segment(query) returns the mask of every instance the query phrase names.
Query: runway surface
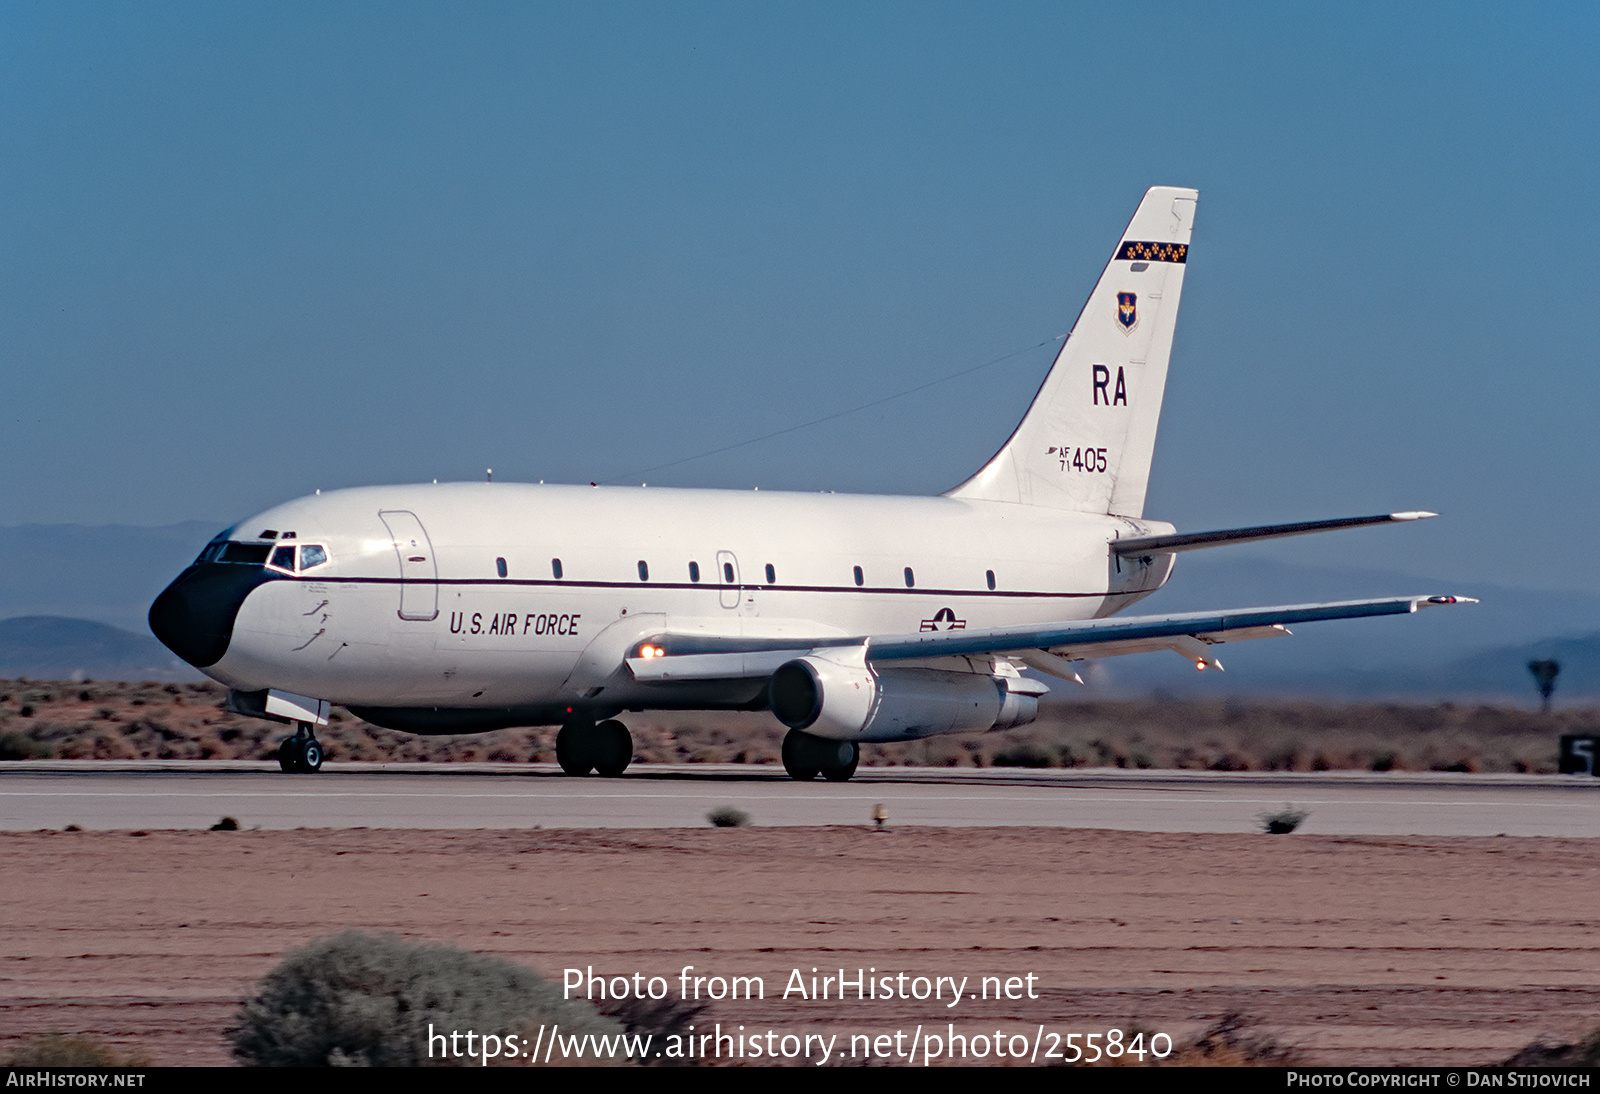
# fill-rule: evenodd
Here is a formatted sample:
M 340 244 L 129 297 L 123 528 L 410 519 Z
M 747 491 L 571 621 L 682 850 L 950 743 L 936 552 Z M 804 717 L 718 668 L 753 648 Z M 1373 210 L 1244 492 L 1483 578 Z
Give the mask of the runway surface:
M 205 828 L 230 815 L 245 829 L 346 828 L 459 829 L 704 827 L 711 809 L 732 805 L 760 826 L 870 825 L 875 805 L 885 806 L 890 825 L 1039 826 L 1157 832 L 1242 833 L 1260 830 L 1260 815 L 1290 807 L 1307 813 L 1300 831 L 1326 835 L 1533 836 L 1600 837 L 1600 779 L 1584 776 L 1411 773 L 1234 773 L 1161 771 L 887 768 L 861 771 L 851 783 L 794 782 L 774 768 L 739 765 L 641 765 L 618 779 L 566 778 L 551 765 L 338 763 L 313 776 L 284 776 L 272 764 L 238 761 L 17 762 L 0 768 L 0 829 L 160 830 Z

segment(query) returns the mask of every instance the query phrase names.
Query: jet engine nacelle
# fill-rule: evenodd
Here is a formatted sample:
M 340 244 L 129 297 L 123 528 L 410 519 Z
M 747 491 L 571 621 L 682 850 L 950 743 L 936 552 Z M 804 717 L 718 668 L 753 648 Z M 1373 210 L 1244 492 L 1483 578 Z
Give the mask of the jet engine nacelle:
M 837 654 L 817 653 L 785 663 L 770 678 L 768 691 L 772 711 L 787 726 L 820 737 L 838 740 L 895 741 L 953 732 L 980 732 L 1026 724 L 1037 717 L 1037 696 L 1009 690 L 1005 679 L 984 674 L 923 668 L 872 668 L 858 648 Z

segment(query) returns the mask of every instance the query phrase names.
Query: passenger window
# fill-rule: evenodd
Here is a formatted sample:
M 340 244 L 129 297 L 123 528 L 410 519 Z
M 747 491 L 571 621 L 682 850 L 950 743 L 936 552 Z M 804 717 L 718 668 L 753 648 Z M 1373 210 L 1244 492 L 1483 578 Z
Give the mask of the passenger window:
M 904 570 L 904 579 L 906 587 L 910 588 L 914 586 L 915 582 L 913 569 L 907 566 Z
M 648 582 L 649 578 L 648 563 L 641 559 L 637 564 L 638 575 L 641 582 Z
M 688 565 L 690 580 L 697 583 L 700 581 L 700 569 L 696 561 L 690 561 Z
M 325 563 L 327 559 L 327 553 L 321 545 L 303 545 L 300 549 L 300 564 L 299 569 L 303 571 Z
M 854 582 L 857 587 L 864 585 L 864 575 L 862 567 L 858 566 L 853 567 Z
M 731 562 L 724 562 L 723 567 L 724 582 L 727 584 L 733 584 L 735 579 L 733 566 Z
M 295 548 L 291 546 L 279 546 L 272 551 L 270 565 L 275 568 L 293 572 L 295 567 Z
M 506 578 L 508 575 L 508 567 L 506 561 L 503 557 L 496 557 L 496 567 L 497 573 L 500 578 Z
M 561 559 L 554 557 L 551 561 L 551 566 L 553 577 L 558 580 L 562 579 L 563 575 L 563 567 Z
M 774 585 L 776 581 L 775 566 L 769 562 L 765 567 L 766 580 L 768 585 Z
M 986 573 L 987 588 L 992 591 L 996 589 L 996 578 L 993 570 L 988 570 Z

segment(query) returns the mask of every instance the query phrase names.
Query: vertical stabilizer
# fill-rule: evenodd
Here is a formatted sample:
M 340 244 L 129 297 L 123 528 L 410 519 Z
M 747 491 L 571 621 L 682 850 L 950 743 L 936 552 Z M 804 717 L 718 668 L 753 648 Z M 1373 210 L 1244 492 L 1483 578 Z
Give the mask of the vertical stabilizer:
M 1197 199 L 1197 190 L 1155 186 L 1146 193 L 1026 415 L 1004 446 L 975 476 L 949 492 L 951 497 L 1005 501 L 1086 512 L 1142 516 Z

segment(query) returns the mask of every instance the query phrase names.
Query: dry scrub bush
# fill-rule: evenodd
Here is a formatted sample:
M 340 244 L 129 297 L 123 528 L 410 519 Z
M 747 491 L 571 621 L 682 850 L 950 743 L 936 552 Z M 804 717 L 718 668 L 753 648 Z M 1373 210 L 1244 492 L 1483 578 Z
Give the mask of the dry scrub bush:
M 1210 1027 L 1192 1041 L 1177 1046 L 1172 1054 L 1159 1062 L 1162 1066 L 1283 1067 L 1296 1063 L 1296 1053 L 1291 1049 L 1279 1044 L 1272 1038 L 1254 1030 L 1255 1020 L 1237 1012 L 1230 1012 L 1223 1015 Z
M 1264 832 L 1268 834 L 1286 834 L 1294 832 L 1305 820 L 1310 815 L 1307 811 L 1294 808 L 1286 804 L 1281 810 L 1263 813 L 1258 816 L 1258 820 Z
M 50 758 L 55 752 L 50 744 L 23 732 L 13 730 L 0 733 L 0 761 L 13 761 Z
M 1489 1066 L 1508 1067 L 1600 1067 L 1600 1028 L 1596 1028 L 1587 1037 L 1576 1043 L 1560 1045 L 1548 1045 L 1541 1041 L 1535 1041 L 1504 1061 Z
M 429 1057 L 428 1033 L 465 1032 L 521 1036 L 543 1024 L 559 1024 L 562 1034 L 616 1035 L 623 1028 L 583 1001 L 565 1001 L 560 990 L 533 971 L 513 963 L 444 946 L 410 943 L 392 935 L 375 936 L 351 929 L 338 936 L 317 940 L 294 952 L 259 983 L 259 993 L 242 1007 L 229 1034 L 235 1056 L 242 1064 L 258 1066 L 403 1066 L 478 1065 L 478 1058 Z
M 10 1055 L 3 1060 L 3 1066 L 18 1068 L 150 1067 L 149 1059 L 138 1052 L 121 1057 L 108 1046 L 92 1038 L 50 1034 L 29 1038 L 17 1046 Z
M 1297 1063 L 1296 1052 L 1254 1029 L 1256 1020 L 1237 1012 L 1227 1012 L 1194 1039 L 1173 1045 L 1167 1057 L 1156 1057 L 1151 1050 L 1153 1031 L 1136 1021 L 1129 1025 L 1123 1044 L 1128 1047 L 1136 1043 L 1142 1046 L 1142 1053 L 1124 1050 L 1118 1057 L 1103 1053 L 1094 1063 L 1080 1062 L 1063 1063 L 1056 1066 L 1079 1067 L 1157 1067 L 1170 1066 L 1199 1067 L 1283 1067 Z
M 1018 741 L 1007 743 L 993 753 L 992 762 L 993 766 L 1004 767 L 1045 768 L 1059 766 L 1056 756 L 1037 743 L 1029 741 Z
M 599 1012 L 622 1023 L 627 1033 L 650 1035 L 652 1044 L 666 1044 L 672 1038 L 678 1038 L 678 1043 L 691 1036 L 695 1024 L 709 1008 L 709 1004 L 670 997 L 654 1000 L 630 996 L 623 998 L 614 998 L 595 1004 Z M 705 1062 L 701 1057 L 673 1056 L 657 1053 L 638 1062 L 645 1066 L 682 1067 L 700 1066 Z

